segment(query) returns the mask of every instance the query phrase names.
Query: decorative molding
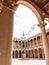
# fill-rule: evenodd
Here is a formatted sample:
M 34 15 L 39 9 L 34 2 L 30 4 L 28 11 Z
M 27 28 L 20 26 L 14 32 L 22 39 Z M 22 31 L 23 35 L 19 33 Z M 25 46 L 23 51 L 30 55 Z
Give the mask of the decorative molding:
M 0 14 L 2 10 L 2 3 L 0 1 Z

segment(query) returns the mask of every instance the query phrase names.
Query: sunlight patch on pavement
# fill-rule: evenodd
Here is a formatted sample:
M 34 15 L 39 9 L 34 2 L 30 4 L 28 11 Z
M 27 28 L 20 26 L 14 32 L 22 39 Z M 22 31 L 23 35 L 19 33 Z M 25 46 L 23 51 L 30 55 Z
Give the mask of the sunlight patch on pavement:
M 40 60 L 36 59 L 24 60 L 16 59 L 12 59 L 12 65 L 46 65 L 45 60 Z

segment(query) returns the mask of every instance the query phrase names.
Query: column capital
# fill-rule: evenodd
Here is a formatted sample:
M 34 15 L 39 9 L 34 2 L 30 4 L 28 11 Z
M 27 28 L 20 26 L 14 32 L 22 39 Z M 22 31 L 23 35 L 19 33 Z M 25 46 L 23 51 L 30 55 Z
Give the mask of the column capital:
M 0 14 L 2 10 L 2 2 L 0 0 Z
M 44 28 L 47 24 L 43 21 L 39 21 L 41 22 L 37 25 L 41 28 Z

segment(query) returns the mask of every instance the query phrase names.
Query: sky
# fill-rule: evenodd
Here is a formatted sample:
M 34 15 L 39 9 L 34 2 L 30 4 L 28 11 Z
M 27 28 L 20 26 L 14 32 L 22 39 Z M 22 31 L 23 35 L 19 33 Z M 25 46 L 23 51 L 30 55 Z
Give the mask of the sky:
M 17 9 L 14 14 L 14 18 L 13 29 L 13 37 L 15 37 L 19 38 L 23 37 L 23 33 L 25 37 L 28 38 L 32 36 L 33 35 L 38 34 L 36 33 L 40 32 L 40 28 L 36 25 L 40 24 L 38 22 L 38 20 L 35 14 L 33 13 L 35 12 L 30 11 L 32 10 L 27 7 L 23 5 L 19 4 L 18 8 Z M 49 25 L 49 23 L 48 25 L 47 28 Z M 45 22 L 47 22 L 46 20 Z

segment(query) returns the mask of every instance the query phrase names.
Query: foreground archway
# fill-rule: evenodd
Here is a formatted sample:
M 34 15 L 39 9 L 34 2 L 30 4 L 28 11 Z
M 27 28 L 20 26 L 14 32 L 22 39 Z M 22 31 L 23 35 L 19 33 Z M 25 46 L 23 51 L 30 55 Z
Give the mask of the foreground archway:
M 39 13 L 36 9 L 33 4 L 32 5 L 28 3 L 30 2 L 24 1 L 18 1 L 17 4 L 21 4 L 25 5 L 31 9 L 36 15 L 39 21 L 39 26 L 41 30 L 42 37 L 44 50 L 45 53 L 46 65 L 49 65 L 49 45 L 47 39 L 45 28 L 45 26 L 44 19 L 42 19 Z
M 12 49 L 12 28 L 13 28 L 13 13 L 7 9 L 6 8 L 3 8 L 2 12 L 0 13 L 0 22 L 2 23 L 0 24 L 0 28 L 2 28 L 0 29 L 1 40 L 0 39 L 1 47 L 0 48 L 1 48 L 0 56 L 1 58 L 0 59 L 1 62 L 0 64 L 2 64 L 2 65 L 11 65 L 11 49 Z M 34 11 L 33 9 L 35 9 L 35 12 L 38 13 L 39 17 L 37 15 L 38 18 L 40 23 L 42 23 L 40 24 L 41 32 L 42 32 L 42 40 L 43 40 L 44 50 L 45 51 L 46 65 L 49 65 L 49 45 L 47 41 L 46 32 L 45 32 L 45 26 L 40 16 L 36 9 L 33 7 L 34 6 L 26 2 L 27 4 L 26 5 L 29 5 L 28 7 L 30 8 L 30 6 L 32 11 Z M 4 21 L 5 21 L 5 24 L 3 24 Z M 24 1 L 23 2 L 21 1 L 23 3 Z M 6 16 L 4 17 L 4 16 Z M 5 49 L 3 50 L 3 49 Z M 31 5 L 31 6 L 30 5 Z M 1 48 L 2 47 L 2 48 Z M 3 60 L 2 60 L 3 59 Z

